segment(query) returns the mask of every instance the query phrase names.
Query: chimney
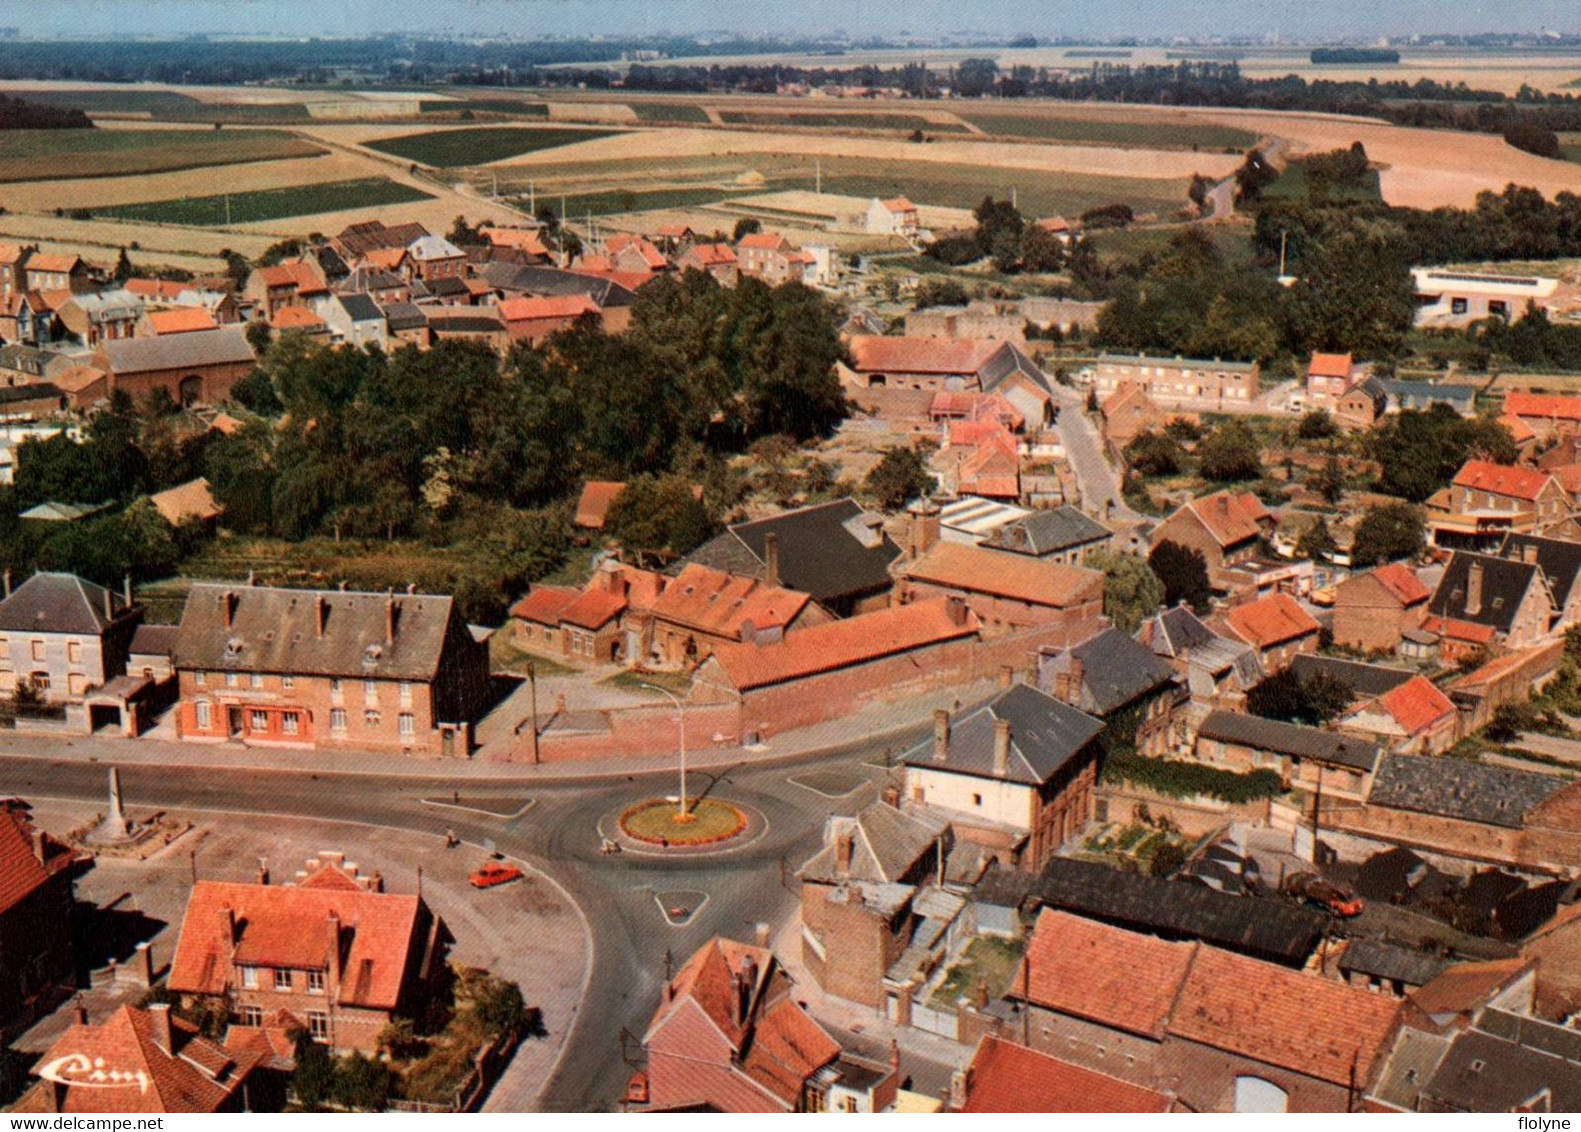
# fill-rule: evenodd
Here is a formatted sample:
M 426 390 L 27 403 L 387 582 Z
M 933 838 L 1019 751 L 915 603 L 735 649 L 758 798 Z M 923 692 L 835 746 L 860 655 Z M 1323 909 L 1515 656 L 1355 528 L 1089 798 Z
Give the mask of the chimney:
M 271 876 L 267 861 L 267 858 L 260 857 L 256 877 L 256 883 L 261 886 L 268 886 L 271 882 Z
M 152 987 L 155 982 L 155 967 L 152 950 L 149 942 L 143 941 L 136 944 L 135 949 L 135 954 L 137 962 L 136 969 L 137 976 L 142 985 L 146 988 Z
M 779 541 L 777 533 L 771 531 L 765 534 L 764 546 L 765 584 L 769 586 L 781 586 L 779 552 Z
M 736 1027 L 741 1027 L 745 1020 L 743 981 L 740 973 L 732 972 L 731 977 L 731 1022 Z
M 1466 614 L 1474 616 L 1481 612 L 1482 606 L 1482 596 L 1484 576 L 1484 567 L 1480 561 L 1472 560 L 1468 570 L 1467 590 L 1464 608 Z
M 223 620 L 225 628 L 230 629 L 233 625 L 237 596 L 233 590 L 226 590 L 220 596 L 220 602 Z
M 47 856 L 45 835 L 42 830 L 34 829 L 31 834 L 32 849 L 35 859 L 41 864 L 45 864 Z
M 767 949 L 769 945 L 770 927 L 768 923 L 759 921 L 754 925 L 754 942 L 757 947 Z
M 165 1054 L 173 1056 L 171 1028 L 169 1013 L 170 1008 L 168 1003 L 152 1003 L 147 1008 L 150 1021 L 151 1036 L 154 1043 Z
M 114 618 L 113 605 L 113 591 L 108 585 L 104 589 L 104 613 L 106 621 L 112 621 Z M 227 620 L 227 628 L 229 623 Z
M 1528 564 L 1534 564 L 1538 561 L 1537 546 L 1533 543 L 1528 543 L 1522 546 L 1522 561 Z
M 79 997 L 75 1005 L 74 1012 L 75 1021 L 79 1025 L 87 1025 L 89 1021 L 89 1012 L 86 1006 Z
M 934 750 L 933 757 L 936 762 L 947 762 L 950 735 L 950 716 L 947 709 L 936 709 L 934 713 L 934 737 L 933 742 Z
M 324 635 L 327 621 L 328 607 L 326 597 L 321 593 L 315 595 L 315 635 L 321 639 Z
M 900 801 L 900 792 L 899 788 L 893 785 L 887 785 L 882 792 L 882 801 L 891 807 L 898 808 Z
M 334 985 L 338 986 L 342 978 L 341 931 L 341 922 L 338 914 L 332 911 L 328 914 L 327 922 L 326 941 L 328 945 L 329 973 Z
M 938 506 L 930 499 L 924 498 L 909 509 L 907 556 L 911 560 L 916 560 L 929 551 L 940 540 L 940 512 Z
M 385 646 L 391 646 L 394 642 L 398 617 L 398 609 L 392 589 L 387 592 L 385 608 Z
M 1229 498 L 1227 494 L 1221 493 L 1216 500 L 1217 508 L 1221 515 L 1227 516 L 1229 512 Z
M 1004 778 L 1009 775 L 1009 757 L 1011 741 L 1011 724 L 1009 720 L 996 719 L 994 725 L 994 738 L 993 771 L 995 777 Z
M 237 939 L 237 926 L 235 912 L 233 907 L 227 904 L 223 908 L 228 930 L 228 939 L 231 944 L 235 943 Z
M 946 613 L 951 623 L 956 626 L 964 626 L 967 621 L 967 606 L 964 598 L 958 595 L 951 595 L 946 598 Z
M 758 972 L 756 960 L 749 954 L 743 960 L 740 985 L 740 1017 L 744 1023 L 749 1014 L 749 1010 L 756 987 Z
M 836 838 L 836 865 L 837 877 L 846 878 L 850 876 L 854 852 L 854 835 L 848 831 L 841 831 Z
M 1011 665 L 1000 665 L 998 672 L 998 684 L 1001 690 L 1008 690 L 1013 687 L 1015 680 L 1015 668 Z

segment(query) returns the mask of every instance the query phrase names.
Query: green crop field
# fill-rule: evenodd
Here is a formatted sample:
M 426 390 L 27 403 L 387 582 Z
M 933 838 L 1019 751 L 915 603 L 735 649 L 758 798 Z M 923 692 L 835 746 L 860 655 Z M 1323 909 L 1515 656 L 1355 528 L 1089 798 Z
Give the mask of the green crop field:
M 1558 134 L 1561 144 L 1560 156 L 1565 160 L 1576 162 L 1581 162 L 1581 133 L 1569 132 Z
M 377 207 L 433 199 L 431 195 L 382 177 L 376 177 L 272 189 L 94 208 L 87 209 L 93 216 L 201 227 L 223 226 L 227 223 L 240 224 L 353 209 Z
M 28 130 L 0 132 L 0 182 L 70 179 L 138 175 L 224 165 L 315 156 L 325 152 L 320 147 L 283 131 L 85 130 Z
M 198 100 L 175 92 L 158 90 L 90 89 L 79 90 L 59 89 L 41 90 L 15 90 L 10 93 L 32 102 L 77 108 L 89 113 L 148 113 L 156 117 L 192 109 L 202 105 Z
M 1258 137 L 1251 131 L 1209 123 L 1152 122 L 1116 119 L 1104 116 L 1085 117 L 1050 114 L 1007 114 L 960 111 L 959 116 L 992 135 L 1072 143 L 1115 145 L 1134 148 L 1194 149 L 1220 151 L 1228 149 L 1243 150 L 1255 144 Z
M 528 153 L 608 136 L 617 131 L 590 129 L 535 129 L 516 127 L 485 127 L 474 129 L 432 131 L 386 138 L 365 143 L 368 148 L 428 166 L 441 167 L 460 167 L 484 164 Z
M 477 114 L 506 115 L 543 119 L 548 117 L 549 109 L 547 103 L 505 98 L 469 98 L 450 100 L 423 100 L 418 104 L 422 114 L 449 115 L 470 111 Z
M 710 120 L 702 107 L 691 103 L 671 102 L 638 102 L 629 104 L 640 121 L 662 123 L 707 124 Z
M 964 132 L 963 127 L 953 123 L 934 122 L 920 115 L 892 113 L 828 112 L 796 113 L 748 110 L 744 111 L 726 110 L 720 112 L 720 119 L 725 123 L 773 127 L 910 131 L 920 129 L 926 132 Z

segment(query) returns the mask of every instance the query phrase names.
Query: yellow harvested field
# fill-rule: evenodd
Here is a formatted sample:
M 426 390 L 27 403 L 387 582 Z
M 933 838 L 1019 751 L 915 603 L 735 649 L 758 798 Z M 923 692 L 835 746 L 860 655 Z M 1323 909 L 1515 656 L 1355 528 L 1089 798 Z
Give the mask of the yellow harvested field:
M 0 240 L 37 242 L 47 251 L 69 251 L 107 268 L 114 264 L 119 248 L 127 247 L 134 263 L 179 267 L 198 272 L 218 271 L 224 267 L 218 253 L 226 247 L 252 257 L 260 256 L 271 241 L 259 236 L 125 222 L 101 221 L 81 221 L 30 214 L 7 213 L 0 216 Z
M 384 174 L 389 170 L 382 164 L 370 169 L 370 161 L 338 152 L 316 157 L 212 167 L 151 175 L 17 183 L 5 187 L 6 206 L 14 210 L 44 212 L 60 206 L 67 209 L 166 200 L 337 181 Z
M 1078 146 L 939 140 L 923 146 L 904 141 L 864 138 L 860 143 L 861 157 L 877 160 L 948 164 L 1050 172 L 1078 172 L 1101 176 L 1184 179 L 1196 171 L 1209 176 L 1228 176 L 1240 161 L 1233 155 Z M 503 168 L 528 168 L 535 165 L 597 162 L 615 160 L 682 158 L 750 154 L 852 157 L 854 141 L 836 134 L 818 135 L 691 128 L 665 128 L 607 137 L 507 159 L 493 164 Z
M 572 104 L 549 101 L 548 106 L 548 116 L 550 121 L 604 122 L 620 124 L 635 124 L 638 120 L 636 112 L 623 103 L 607 103 L 579 102 Z
M 758 208 L 784 213 L 805 215 L 811 219 L 821 221 L 832 217 L 835 223 L 848 227 L 864 227 L 867 207 L 872 199 L 800 190 L 784 190 L 731 199 L 730 203 L 743 210 Z M 918 205 L 919 224 L 924 228 L 947 229 L 971 227 L 975 222 L 971 210 Z

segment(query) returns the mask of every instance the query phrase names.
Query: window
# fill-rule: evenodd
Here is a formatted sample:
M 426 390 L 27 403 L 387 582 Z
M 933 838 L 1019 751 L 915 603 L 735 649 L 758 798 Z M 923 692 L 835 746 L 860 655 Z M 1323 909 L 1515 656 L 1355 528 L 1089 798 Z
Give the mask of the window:
M 250 687 L 254 689 L 261 689 L 264 685 L 263 674 L 256 672 L 250 673 Z
M 255 989 L 259 986 L 258 979 L 258 971 L 256 967 L 250 966 L 243 966 L 240 968 L 241 984 L 245 989 Z
M 404 737 L 412 737 L 415 733 L 415 718 L 413 714 L 408 712 L 404 712 L 399 715 L 398 720 L 399 734 Z
M 410 706 L 412 702 L 412 683 L 409 681 L 401 681 L 399 687 L 399 692 L 400 702 L 402 706 Z
M 238 1021 L 242 1026 L 251 1027 L 261 1027 L 263 1020 L 263 1012 L 260 1007 L 252 1006 L 244 1006 L 238 1010 Z
M 373 728 L 380 726 L 381 720 L 381 713 L 373 709 L 369 709 L 364 711 L 364 722 L 366 727 Z
M 307 989 L 309 993 L 323 994 L 325 989 L 325 971 L 317 969 L 312 969 L 307 972 Z
M 290 690 L 294 689 L 294 675 L 286 674 L 281 676 L 280 681 L 282 690 Z
M 273 982 L 275 991 L 288 992 L 292 990 L 292 980 L 291 971 L 287 969 L 275 969 Z
M 329 1021 L 327 1013 L 316 1011 L 308 1012 L 308 1017 L 311 1036 L 319 1040 L 327 1040 L 329 1036 Z
M 32 673 L 30 677 L 30 681 L 35 691 L 41 693 L 50 691 L 50 677 L 47 671 L 40 670 Z
M 35 638 L 31 643 L 31 655 L 34 660 L 41 660 L 45 659 L 45 642 Z
M 224 681 L 226 687 L 234 688 L 238 686 L 238 674 L 233 671 L 226 671 Z
M 287 735 L 295 735 L 299 733 L 299 725 L 300 717 L 298 712 L 284 712 L 281 718 L 281 728 L 283 733 Z
M 67 654 L 68 662 L 75 664 L 80 663 L 82 650 L 81 642 L 76 640 L 70 640 L 67 644 Z
M 983 803 L 983 796 L 979 793 L 975 793 L 972 795 L 974 807 L 975 806 L 981 807 Z
M 268 713 L 260 710 L 255 710 L 250 712 L 250 718 L 249 725 L 251 730 L 257 732 L 266 731 L 268 728 Z
M 330 726 L 332 731 L 344 732 L 347 728 L 347 718 L 345 710 L 340 708 L 332 708 L 330 714 Z
M 364 696 L 366 701 L 371 702 L 377 702 L 378 696 L 378 683 L 374 680 L 368 679 L 364 681 Z
M 201 730 L 207 730 L 211 728 L 212 722 L 212 714 L 210 701 L 200 699 L 195 706 L 195 712 L 196 726 Z
M 68 690 L 71 695 L 80 695 L 84 694 L 86 690 L 87 680 L 85 674 L 72 672 L 68 674 Z
M 208 682 L 206 670 L 195 670 L 193 675 L 194 677 L 194 684 L 201 687 L 206 686 Z
M 1468 312 L 1468 299 L 1463 298 L 1452 298 L 1451 303 L 1451 313 L 1457 315 L 1462 315 Z
M 8 638 L 0 637 L 0 659 L 9 659 L 10 655 L 9 644 Z
M 338 678 L 333 678 L 330 683 L 330 691 L 332 696 L 338 696 L 343 694 L 343 682 Z

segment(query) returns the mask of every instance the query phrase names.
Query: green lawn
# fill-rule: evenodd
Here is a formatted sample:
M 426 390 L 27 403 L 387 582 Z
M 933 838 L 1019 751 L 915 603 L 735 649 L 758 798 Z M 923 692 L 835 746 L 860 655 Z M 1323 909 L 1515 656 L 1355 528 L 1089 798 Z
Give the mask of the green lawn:
M 1049 114 L 1004 114 L 988 112 L 956 112 L 960 116 L 992 135 L 1037 139 L 1058 142 L 1107 144 L 1138 148 L 1197 149 L 1215 151 L 1230 149 L 1243 150 L 1255 144 L 1258 135 L 1250 131 L 1211 123 L 1152 122 L 1133 120 L 1118 120 L 1105 116 L 1089 118 L 1071 115 Z
M 0 182 L 138 175 L 195 168 L 321 155 L 322 148 L 282 130 L 229 131 L 200 129 L 188 130 L 77 130 L 19 130 L 0 133 Z
M 1561 150 L 1560 155 L 1564 160 L 1581 163 L 1581 132 L 1570 132 L 1558 134 L 1561 144 Z M 1581 84 L 1581 79 L 1576 81 Z
M 926 132 L 962 132 L 963 128 L 953 123 L 936 123 L 920 115 L 892 113 L 828 112 L 796 113 L 749 110 L 744 111 L 720 111 L 720 119 L 727 124 L 804 128 L 887 130 L 908 131 L 920 129 Z
M 644 122 L 665 123 L 707 124 L 710 120 L 702 107 L 696 104 L 680 102 L 637 102 L 629 104 L 639 119 Z
M 432 195 L 385 178 L 376 177 L 246 192 L 92 208 L 88 209 L 94 216 L 203 227 L 255 222 L 360 208 L 367 209 L 431 199 Z
M 441 167 L 458 167 L 478 165 L 538 151 L 609 136 L 617 131 L 593 129 L 538 129 L 505 126 L 423 132 L 366 142 L 368 148 L 428 166 Z

